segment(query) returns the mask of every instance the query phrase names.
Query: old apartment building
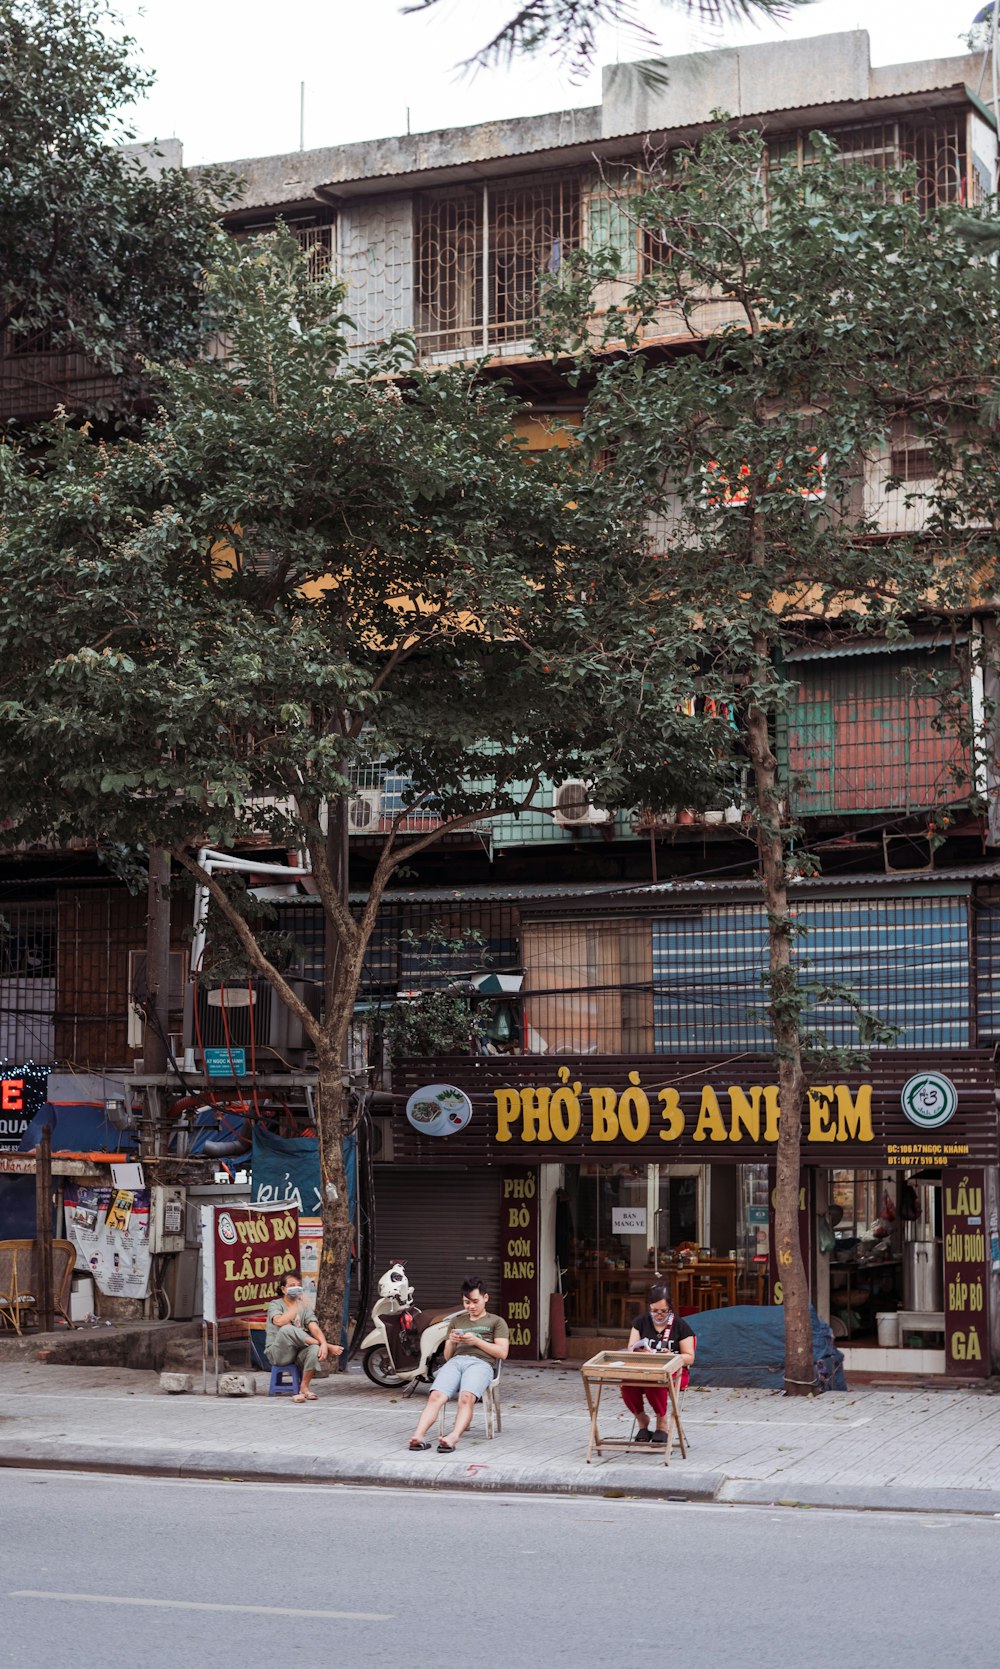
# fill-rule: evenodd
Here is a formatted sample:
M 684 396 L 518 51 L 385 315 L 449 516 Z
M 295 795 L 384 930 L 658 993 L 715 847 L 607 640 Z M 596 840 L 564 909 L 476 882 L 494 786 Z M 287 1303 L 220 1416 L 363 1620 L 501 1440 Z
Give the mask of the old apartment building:
M 703 1248 L 695 1304 L 772 1300 L 766 1103 L 774 1068 L 761 1012 L 766 920 L 750 864 L 739 794 L 704 813 L 607 812 L 576 782 L 544 785 L 535 813 L 468 832 L 431 851 L 387 906 L 367 957 L 358 1048 L 374 1050 L 378 1259 L 405 1253 L 421 1302 L 453 1297 L 457 1244 L 517 1322 L 516 1356 L 545 1352 L 550 1291 L 562 1290 L 573 1327 L 586 1338 L 620 1328 L 648 1274 L 681 1245 Z M 985 1192 L 980 1292 L 997 1288 L 997 1144 L 993 1055 L 1000 1038 L 1000 816 L 965 810 L 974 770 L 959 738 L 938 726 L 909 673 L 945 661 L 952 649 L 929 630 L 902 647 L 874 642 L 802 649 L 796 663 L 799 703 L 775 740 L 797 814 L 827 854 L 824 874 L 793 885 L 826 978 L 852 986 L 900 1031 L 895 1046 L 845 1074 L 816 1115 L 803 1173 L 803 1243 L 817 1306 L 867 1365 L 907 1364 L 928 1372 L 989 1371 L 989 1325 L 946 1297 L 957 1177 Z M 475 359 L 516 388 L 529 445 L 545 446 L 574 423 L 578 397 L 530 347 L 541 272 L 557 272 L 570 249 L 617 245 L 624 283 L 643 274 L 657 252 L 620 207 L 622 182 L 649 157 L 695 141 L 718 111 L 765 134 L 768 160 L 810 165 L 810 133 L 821 128 L 851 157 L 875 166 L 914 163 L 923 204 L 980 203 L 994 191 L 998 139 L 978 56 L 874 67 L 863 31 L 675 58 L 658 84 L 633 63 L 606 69 L 600 106 L 231 163 L 247 185 L 227 224 L 240 237 L 287 223 L 307 250 L 316 282 L 342 281 L 356 350 L 405 330 L 424 365 Z M 129 975 L 144 948 L 135 904 L 100 879 L 81 855 L 73 864 L 6 862 L 0 1053 L 99 1069 L 127 1067 L 137 1044 Z M 402 996 L 452 981 L 468 991 L 482 1019 L 476 1054 L 410 1061 L 392 1076 L 376 1051 L 382 1012 Z M 911 530 L 925 457 L 892 434 L 864 483 L 886 536 Z M 376 774 L 359 784 L 349 812 L 358 879 L 406 784 Z M 918 1155 L 905 1092 L 930 1073 L 957 1091 L 946 1143 Z M 414 1092 L 446 1083 L 467 1100 L 471 1116 L 456 1134 L 434 1140 L 404 1115 Z M 304 951 L 302 979 L 316 979 L 324 954 L 320 913 L 304 896 L 280 904 Z M 654 1125 L 630 1131 L 636 1091 L 684 1114 L 667 1152 Z M 613 1092 L 617 1122 L 597 1145 L 573 1119 L 592 1091 Z M 687 332 L 666 307 L 646 333 L 646 351 L 667 358 Z M 223 1009 L 200 998 L 201 1044 L 220 1044 Z M 956 803 L 946 841 L 928 840 L 928 817 L 946 799 Z M 253 1006 L 230 1016 L 234 1044 L 252 1041 Z M 887 1224 L 890 1256 L 868 1260 L 874 1222 Z M 875 1344 L 876 1313 L 904 1317 L 885 1346 Z M 178 933 L 176 1023 L 180 1031 L 187 964 Z M 992 694 L 972 670 L 966 700 L 980 711 Z M 275 1026 L 273 1061 L 305 1058 Z M 726 322 L 725 304 L 706 298 L 701 329 Z M 845 1017 L 830 1013 L 833 1041 L 849 1041 Z M 909 1190 L 920 1195 L 922 1218 L 905 1218 Z M 509 1234 L 509 1198 L 519 1200 L 517 1236 Z M 472 949 L 440 950 L 475 932 Z

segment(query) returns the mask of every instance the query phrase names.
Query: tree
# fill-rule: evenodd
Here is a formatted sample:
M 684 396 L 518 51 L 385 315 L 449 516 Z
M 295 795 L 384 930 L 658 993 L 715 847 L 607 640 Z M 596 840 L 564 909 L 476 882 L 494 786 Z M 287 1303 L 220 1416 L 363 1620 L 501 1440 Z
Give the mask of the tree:
M 22 838 L 95 838 L 120 866 L 154 843 L 202 885 L 253 969 L 299 1019 L 317 1054 L 324 1235 L 319 1304 L 324 1327 L 339 1329 L 349 1242 L 341 1142 L 350 1118 L 341 1068 L 366 946 L 389 878 L 442 834 L 529 804 L 541 777 L 587 776 L 605 803 L 625 803 L 634 778 L 644 796 L 688 794 L 688 777 L 711 780 L 716 739 L 680 711 L 687 676 L 639 625 L 629 656 L 611 652 L 639 588 L 655 585 L 657 564 L 638 551 L 635 523 L 608 513 L 603 477 L 560 448 L 529 458 L 512 435 L 516 409 L 507 393 L 464 368 L 416 370 L 406 341 L 392 341 L 357 365 L 348 361 L 338 289 L 310 283 L 305 260 L 289 234 L 234 248 L 213 274 L 213 301 L 226 323 L 227 357 L 163 369 L 164 409 L 135 439 L 105 448 L 56 423 L 41 472 L 6 448 L 0 573 L 9 603 L 0 622 L 0 751 L 4 760 L 6 817 Z M 247 842 L 308 852 L 326 923 L 327 957 L 322 1016 L 314 1019 L 236 893 L 199 863 L 198 848 Z M 413 782 L 407 805 L 386 834 L 358 920 L 347 909 L 344 869 L 347 797 L 361 772 L 397 771 Z M 650 669 L 677 694 L 649 721 L 645 712 Z M 403 824 L 423 814 L 432 826 L 407 836 Z
M 811 137 L 809 166 L 768 167 L 763 138 L 722 128 L 711 131 L 697 149 L 650 160 L 643 179 L 614 193 L 622 246 L 635 248 L 638 229 L 655 265 L 641 282 L 625 284 L 617 251 L 581 253 L 550 287 L 547 344 L 560 354 L 570 345 L 592 386 L 580 444 L 602 458 L 630 503 L 643 499 L 661 552 L 660 614 L 682 660 L 699 665 L 698 686 L 708 705 L 723 703 L 737 718 L 737 756 L 749 763 L 756 854 L 769 928 L 768 1008 L 780 1086 L 776 1239 L 786 1318 L 786 1388 L 804 1392 L 814 1381 L 807 1292 L 798 1239 L 801 1129 L 808 1074 L 824 1056 L 816 1012 L 831 993 L 817 991 L 789 904 L 786 878 L 820 863 L 804 851 L 776 756 L 776 734 L 796 687 L 783 656 L 824 632 L 906 638 L 915 620 L 931 618 L 948 634 L 954 621 L 994 601 L 1000 438 L 985 401 L 1000 354 L 1000 284 L 992 261 L 970 259 L 957 207 L 922 214 L 912 173 L 873 172 L 844 157 L 819 133 Z M 887 536 L 879 512 L 885 495 L 905 502 L 908 533 Z M 919 447 L 930 477 L 907 485 L 891 461 Z M 687 335 L 687 347 L 653 360 L 642 343 L 666 335 Z M 859 1046 L 892 1040 L 876 1018 L 859 1014 Z M 592 336 L 597 298 L 607 316 L 600 344 Z M 615 347 L 612 360 L 595 358 L 594 346 Z
M 659 54 L 658 37 L 639 18 L 634 0 L 525 0 L 510 18 L 472 58 L 467 67 L 481 68 L 510 63 L 518 57 L 547 50 L 579 77 L 591 70 L 598 50 L 598 29 L 611 24 L 625 29 L 637 50 Z M 708 24 L 765 17 L 781 18 L 812 0 L 661 0 L 665 4 L 695 15 Z M 406 12 L 427 11 L 441 0 L 416 0 L 402 8 Z
M 211 174 L 197 182 L 178 168 L 154 175 L 117 147 L 128 137 L 121 114 L 151 80 L 131 61 L 132 40 L 111 38 L 116 19 L 101 4 L 81 5 L 78 0 L 0 0 L 0 331 L 10 330 L 12 344 L 81 352 L 115 374 L 134 367 L 140 357 L 190 352 L 200 347 L 204 332 L 204 270 L 211 253 L 219 195 L 229 188 L 224 176 Z M 6 380 L 16 375 L 16 356 L 6 363 Z M 52 409 L 61 394 L 53 389 Z

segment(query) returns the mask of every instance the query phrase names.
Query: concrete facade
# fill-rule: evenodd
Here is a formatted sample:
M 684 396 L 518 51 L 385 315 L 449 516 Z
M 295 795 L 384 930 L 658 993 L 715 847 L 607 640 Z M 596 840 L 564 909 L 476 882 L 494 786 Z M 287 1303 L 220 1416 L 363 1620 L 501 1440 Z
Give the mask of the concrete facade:
M 679 139 L 710 122 L 718 111 L 777 133 L 804 117 L 842 122 L 890 113 L 888 101 L 904 101 L 910 109 L 983 98 L 983 60 L 979 54 L 872 67 L 868 31 L 855 31 L 705 52 L 648 62 L 617 64 L 604 69 L 601 106 L 264 157 L 235 159 L 225 164 L 247 182 L 234 214 L 241 220 L 258 211 L 335 205 L 352 196 L 451 181 L 574 164 L 622 152 L 613 142 L 646 134 Z

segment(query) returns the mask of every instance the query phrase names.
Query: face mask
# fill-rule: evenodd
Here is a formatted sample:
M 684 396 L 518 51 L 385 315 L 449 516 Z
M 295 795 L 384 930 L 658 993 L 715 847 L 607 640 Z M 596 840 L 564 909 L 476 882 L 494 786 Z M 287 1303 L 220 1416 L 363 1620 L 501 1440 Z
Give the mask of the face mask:
M 285 1298 L 299 1299 L 304 1294 L 304 1288 L 297 1286 L 289 1286 L 285 1288 Z

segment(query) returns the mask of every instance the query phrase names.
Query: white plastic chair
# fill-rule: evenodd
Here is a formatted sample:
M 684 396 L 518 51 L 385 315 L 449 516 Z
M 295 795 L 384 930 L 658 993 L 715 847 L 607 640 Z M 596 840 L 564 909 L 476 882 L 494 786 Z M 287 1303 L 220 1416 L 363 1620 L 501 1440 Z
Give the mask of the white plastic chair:
M 491 1440 L 502 1431 L 502 1412 L 499 1383 L 503 1364 L 502 1360 L 498 1359 L 495 1366 L 493 1379 L 486 1388 L 480 1401 L 483 1405 L 487 1439 Z M 442 1406 L 439 1418 L 439 1439 L 444 1435 L 446 1413 L 449 1405 L 446 1401 Z

